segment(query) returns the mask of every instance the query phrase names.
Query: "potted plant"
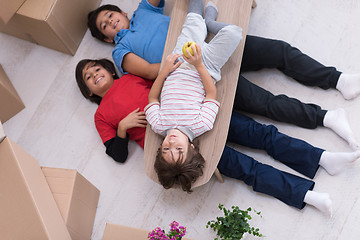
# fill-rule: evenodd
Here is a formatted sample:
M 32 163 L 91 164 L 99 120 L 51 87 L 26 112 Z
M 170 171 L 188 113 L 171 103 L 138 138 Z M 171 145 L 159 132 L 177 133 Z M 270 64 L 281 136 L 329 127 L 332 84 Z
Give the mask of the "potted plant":
M 218 217 L 214 220 L 208 221 L 206 228 L 211 228 L 215 231 L 217 236 L 214 240 L 237 240 L 242 239 L 245 233 L 251 234 L 258 237 L 264 236 L 260 233 L 258 228 L 251 227 L 248 221 L 252 219 L 249 213 L 252 211 L 261 217 L 261 213 L 251 209 L 250 207 L 246 210 L 242 210 L 237 206 L 232 206 L 232 210 L 228 210 L 221 204 L 218 205 L 219 209 L 223 211 L 225 217 Z
M 179 223 L 175 221 L 173 221 L 170 225 L 170 229 L 169 233 L 166 234 L 164 230 L 163 230 L 159 227 L 157 227 L 148 234 L 148 239 L 151 240 L 181 240 L 182 238 L 186 233 L 186 227 L 180 226 L 179 227 Z

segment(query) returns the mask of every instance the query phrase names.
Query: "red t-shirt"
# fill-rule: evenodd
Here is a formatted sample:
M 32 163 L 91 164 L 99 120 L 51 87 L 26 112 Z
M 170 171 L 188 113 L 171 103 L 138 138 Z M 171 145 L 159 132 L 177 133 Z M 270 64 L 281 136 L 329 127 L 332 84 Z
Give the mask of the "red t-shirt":
M 103 98 L 94 116 L 97 130 L 103 142 L 103 143 L 115 137 L 119 122 L 131 112 L 138 108 L 143 111 L 148 102 L 148 94 L 154 81 L 144 80 L 144 79 L 131 74 L 127 74 L 114 81 L 113 85 L 107 92 Z M 146 128 L 132 128 L 126 131 L 129 135 L 129 139 L 136 141 L 144 149 L 145 132 Z

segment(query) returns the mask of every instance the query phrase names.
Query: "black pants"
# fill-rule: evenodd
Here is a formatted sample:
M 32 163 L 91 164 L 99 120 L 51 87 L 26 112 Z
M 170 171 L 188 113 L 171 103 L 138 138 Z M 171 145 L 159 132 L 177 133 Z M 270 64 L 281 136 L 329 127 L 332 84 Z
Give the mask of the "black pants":
M 333 67 L 327 67 L 321 64 L 290 45 L 284 41 L 267 39 L 248 35 L 246 39 L 241 68 L 234 103 L 234 109 L 243 111 L 267 117 L 274 120 L 294 124 L 301 127 L 312 129 L 318 126 L 323 126 L 323 120 L 327 111 L 320 108 L 320 106 L 313 104 L 305 104 L 296 99 L 287 97 L 286 95 L 279 95 L 275 96 L 268 91 L 250 82 L 240 74 L 247 71 L 254 71 L 266 68 L 276 68 L 288 76 L 305 85 L 312 86 L 317 86 L 323 89 L 335 88 L 339 77 L 341 73 Z

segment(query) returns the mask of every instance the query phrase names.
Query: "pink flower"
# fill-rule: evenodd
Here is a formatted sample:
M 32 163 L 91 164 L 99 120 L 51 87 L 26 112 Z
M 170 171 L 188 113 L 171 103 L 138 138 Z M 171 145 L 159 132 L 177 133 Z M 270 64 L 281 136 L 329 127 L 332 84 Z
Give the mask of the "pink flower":
M 159 227 L 157 227 L 152 231 L 148 234 L 148 239 L 151 240 L 181 240 L 181 239 L 186 233 L 186 228 L 182 226 L 179 226 L 179 223 L 175 221 L 173 221 L 170 225 L 170 232 L 167 234 L 164 233 L 166 232 Z

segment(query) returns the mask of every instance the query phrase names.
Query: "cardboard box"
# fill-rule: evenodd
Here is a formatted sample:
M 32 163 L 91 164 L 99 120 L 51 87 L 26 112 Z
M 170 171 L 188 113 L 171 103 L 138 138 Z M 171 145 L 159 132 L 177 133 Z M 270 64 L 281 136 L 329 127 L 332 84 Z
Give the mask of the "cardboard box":
M 73 240 L 91 239 L 91 236 L 100 193 L 99 190 L 80 174 L 76 170 L 55 168 L 41 167 L 42 170 L 59 209 L 72 239 Z
M 20 7 L 23 3 L 26 0 L 0 0 L 0 24 L 6 24 L 12 17 Z
M 130 227 L 116 224 L 108 223 L 107 222 L 102 240 L 146 240 L 148 235 L 151 230 L 147 230 L 135 228 Z M 191 240 L 191 239 L 183 237 L 182 240 Z
M 0 31 L 31 42 L 69 54 L 74 55 L 87 29 L 87 16 L 89 12 L 97 8 L 102 0 L 26 0 L 7 24 L 0 24 Z M 6 0 L 10 2 L 13 0 Z
M 17 113 L 22 110 L 25 106 L 9 79 L 1 65 L 0 66 L 0 121 L 5 122 Z
M 1 239 L 24 240 L 37 240 L 41 239 L 62 240 L 71 240 L 70 235 L 65 225 L 59 210 L 56 204 L 46 180 L 37 161 L 19 146 L 7 137 L 0 143 L 0 231 Z
M 4 130 L 2 126 L 2 122 L 0 120 L 0 144 L 6 136 L 5 135 Z

